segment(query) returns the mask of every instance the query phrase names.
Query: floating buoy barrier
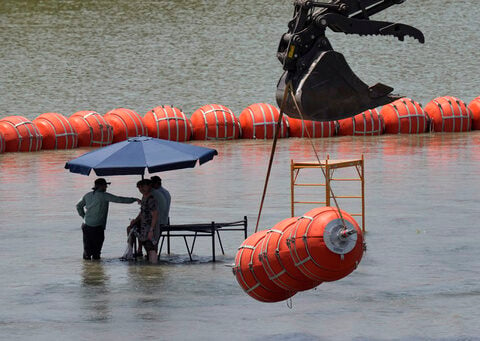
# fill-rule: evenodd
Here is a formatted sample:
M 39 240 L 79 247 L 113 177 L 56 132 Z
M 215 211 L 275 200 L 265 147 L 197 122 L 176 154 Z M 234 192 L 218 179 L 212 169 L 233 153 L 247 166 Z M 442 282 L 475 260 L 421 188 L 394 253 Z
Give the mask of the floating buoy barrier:
M 123 141 L 133 137 L 140 136 L 147 136 L 147 131 L 144 126 L 142 118 L 139 114 L 132 110 L 124 108 L 118 108 L 107 112 L 104 116 L 105 120 L 113 127 L 113 139 L 112 143 Z
M 279 117 L 279 110 L 271 104 L 259 103 L 257 104 L 253 104 L 244 109 L 241 113 L 239 119 L 242 130 L 242 138 L 257 139 L 273 139 Z M 288 137 L 288 123 L 285 115 L 283 115 L 281 123 L 279 138 L 283 138 Z
M 468 108 L 470 109 L 472 117 L 472 129 L 475 130 L 480 130 L 480 96 L 473 100 L 469 103 Z
M 28 119 L 22 116 L 8 116 L 0 119 L 0 130 L 3 135 L 5 143 L 5 152 L 20 152 L 38 151 L 42 149 L 42 136 L 36 125 Z
M 293 292 L 307 290 L 311 289 L 321 284 L 321 281 L 310 279 L 297 269 L 290 254 L 290 250 L 288 246 L 288 236 L 289 230 L 295 227 L 302 220 L 296 216 L 292 218 L 288 218 L 278 223 L 268 231 L 261 245 L 260 260 L 270 280 L 285 290 Z
M 75 129 L 78 135 L 78 147 L 103 146 L 111 144 L 113 140 L 113 128 L 105 119 L 105 118 L 95 111 L 78 111 L 70 116 L 68 119 L 73 128 Z
M 291 137 L 296 137 L 300 138 L 309 137 L 314 138 L 331 137 L 336 134 L 336 121 L 314 121 L 297 119 L 288 117 L 289 135 Z
M 2 132 L 0 129 L 0 153 L 6 152 L 5 151 L 5 140 Z
M 174 141 L 190 141 L 192 134 L 192 126 L 190 121 L 182 111 L 176 107 L 166 106 L 158 106 L 147 112 L 143 118 L 143 122 L 150 137 Z
M 337 135 L 344 136 L 368 136 L 379 135 L 383 134 L 385 126 L 382 118 L 378 113 L 377 109 L 371 109 L 349 118 L 338 120 L 338 130 Z
M 42 129 L 47 131 L 44 140 L 39 128 L 28 119 L 22 116 L 11 116 L 0 119 L 3 123 L 0 127 L 0 152 L 35 151 L 41 149 L 74 148 L 67 136 L 74 136 L 73 131 L 77 133 L 78 146 L 103 146 L 137 136 L 146 136 L 177 141 L 187 141 L 193 138 L 222 140 L 239 138 L 260 139 L 273 139 L 280 110 L 271 104 L 257 103 L 249 106 L 242 111 L 238 118 L 225 106 L 214 104 L 203 106 L 192 114 L 193 123 L 180 109 L 168 106 L 159 106 L 147 112 L 144 118 L 134 111 L 123 108 L 114 109 L 103 116 L 94 111 L 80 111 L 67 118 L 70 128 L 59 113 L 47 113 L 53 116 L 46 120 L 41 120 Z M 279 137 L 320 138 L 338 135 L 349 135 L 362 136 L 386 134 L 418 134 L 428 132 L 464 132 L 472 130 L 480 130 L 480 96 L 472 100 L 468 106 L 462 101 L 452 96 L 443 96 L 430 101 L 422 110 L 421 104 L 409 98 L 403 98 L 379 108 L 365 111 L 353 117 L 337 121 L 322 122 L 290 118 L 284 114 L 282 118 Z M 68 141 L 61 142 L 63 133 Z
M 246 239 L 239 248 L 236 256 L 233 272 L 239 284 L 248 295 L 262 302 L 278 302 L 293 296 L 296 292 L 313 288 L 325 281 L 335 281 L 345 277 L 356 269 L 362 258 L 364 250 L 364 243 L 363 234 L 357 222 L 347 212 L 331 207 L 319 207 L 308 212 L 301 217 L 289 218 L 280 222 L 270 229 L 257 232 Z
M 67 149 L 76 148 L 78 145 L 78 134 L 65 116 L 57 113 L 45 113 L 38 116 L 33 122 L 37 127 L 43 137 L 42 149 Z
M 268 231 L 264 230 L 253 234 L 244 241 L 237 252 L 233 272 L 238 282 L 242 288 L 247 294 L 256 299 L 263 302 L 276 302 L 285 300 L 297 293 L 285 290 L 278 286 L 269 279 L 259 259 L 261 244 Z
M 383 119 L 385 127 L 384 134 L 416 134 L 425 133 L 428 129 L 428 118 L 423 109 L 419 103 L 409 98 L 402 98 L 382 107 L 380 111 L 380 115 Z
M 465 132 L 471 130 L 472 116 L 470 110 L 463 101 L 451 96 L 445 96 L 436 98 L 429 102 L 425 107 L 425 111 L 432 121 L 431 124 L 431 130 L 435 132 Z
M 289 241 L 290 254 L 298 270 L 312 280 L 325 281 L 335 281 L 345 277 L 355 270 L 360 262 L 364 251 L 363 234 L 357 222 L 346 212 L 332 207 L 320 207 L 312 210 L 303 215 L 300 223 L 295 225 L 295 228 L 289 230 L 288 243 Z
M 190 119 L 192 123 L 193 131 L 193 139 L 198 140 L 230 140 L 239 138 L 240 134 L 240 122 L 230 109 L 222 105 L 213 104 L 203 106 L 195 111 L 191 116 Z

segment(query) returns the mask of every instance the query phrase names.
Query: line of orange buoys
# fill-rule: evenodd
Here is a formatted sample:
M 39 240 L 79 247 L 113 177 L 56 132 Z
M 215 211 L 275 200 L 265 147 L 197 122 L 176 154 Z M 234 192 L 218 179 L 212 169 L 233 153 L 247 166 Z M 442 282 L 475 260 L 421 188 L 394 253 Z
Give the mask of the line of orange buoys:
M 44 149 L 64 149 L 88 146 L 103 146 L 141 135 L 177 141 L 200 140 L 228 140 L 241 138 L 252 139 L 273 139 L 276 123 L 279 117 L 279 109 L 272 105 L 263 103 L 248 105 L 237 118 L 229 108 L 218 104 L 205 105 L 195 111 L 189 119 L 179 108 L 167 106 L 159 106 L 147 112 L 143 117 L 134 111 L 126 108 L 118 108 L 110 111 L 103 116 L 95 111 L 79 111 L 67 118 L 59 113 L 43 113 L 32 121 L 22 116 L 10 116 L 0 119 L 0 152 L 37 151 Z M 416 134 L 428 132 L 462 132 L 480 129 L 480 96 L 471 101 L 468 107 L 462 100 L 449 96 L 434 98 L 424 108 L 417 102 L 408 98 L 403 98 L 377 109 L 368 110 L 353 117 L 336 121 L 320 122 L 296 119 L 284 116 L 281 123 L 280 137 L 312 137 L 316 138 L 348 135 L 359 136 L 387 134 Z

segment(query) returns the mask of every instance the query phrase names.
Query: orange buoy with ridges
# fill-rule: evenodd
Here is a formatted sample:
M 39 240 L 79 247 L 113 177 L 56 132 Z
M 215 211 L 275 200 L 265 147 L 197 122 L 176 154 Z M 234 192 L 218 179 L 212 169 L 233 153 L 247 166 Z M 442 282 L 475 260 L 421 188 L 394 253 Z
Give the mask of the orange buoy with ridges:
M 338 135 L 344 136 L 348 135 L 361 136 L 381 135 L 384 131 L 384 123 L 382 118 L 378 113 L 377 109 L 370 109 L 352 117 L 344 119 L 338 120 Z
M 428 128 L 428 119 L 423 109 L 419 103 L 409 98 L 401 98 L 387 105 L 384 105 L 380 111 L 380 114 L 383 119 L 385 126 L 385 134 L 417 134 L 426 132 Z
M 103 146 L 111 144 L 113 140 L 113 127 L 98 113 L 94 111 L 78 111 L 69 117 L 69 121 L 77 132 L 78 136 L 78 147 L 99 146 Z
M 229 108 L 222 105 L 213 104 L 203 106 L 195 111 L 191 116 L 190 119 L 192 123 L 193 131 L 193 139 L 198 140 L 215 140 L 219 139 L 222 140 L 237 139 L 240 134 L 240 124 L 238 119 Z
M 65 116 L 57 113 L 45 113 L 38 116 L 33 122 L 37 127 L 43 137 L 42 149 L 67 149 L 76 148 L 78 145 L 78 134 Z
M 297 119 L 288 117 L 289 135 L 291 137 L 297 137 L 302 138 L 307 137 L 316 138 L 327 137 L 331 137 L 335 135 L 336 129 L 336 121 L 314 121 Z
M 472 118 L 472 129 L 475 130 L 480 130 L 480 96 L 471 101 L 468 106 L 471 112 Z
M 450 96 L 445 96 L 436 98 L 429 102 L 425 107 L 425 111 L 432 121 L 431 124 L 431 130 L 435 132 L 463 132 L 471 130 L 472 116 L 469 108 L 465 104 L 465 103 L 457 98 Z
M 22 116 L 8 116 L 0 119 L 0 130 L 4 136 L 5 146 L 5 152 L 16 152 L 20 151 L 24 152 L 33 151 L 39 151 L 42 147 L 42 136 L 36 125 L 28 119 Z
M 158 106 L 146 113 L 143 118 L 143 122 L 148 132 L 148 136 L 173 141 L 187 141 L 191 139 L 192 131 L 191 122 L 181 110 L 177 108 L 169 106 Z
M 242 138 L 265 139 L 272 139 L 276 130 L 276 125 L 279 118 L 279 110 L 271 104 L 259 103 L 257 104 L 253 104 L 244 109 L 240 114 L 239 119 L 242 131 Z M 282 118 L 279 137 L 281 138 L 288 137 L 288 123 L 284 114 Z
M 321 284 L 321 281 L 313 280 L 309 278 L 296 268 L 292 260 L 287 242 L 287 238 L 291 229 L 299 222 L 299 217 L 294 217 L 283 220 L 268 230 L 266 235 L 261 245 L 260 260 L 270 280 L 285 290 L 292 291 L 301 291 L 311 289 Z
M 340 215 L 338 209 L 331 207 L 320 207 L 307 212 L 290 231 L 288 239 L 291 258 L 300 272 L 312 280 L 323 281 L 333 281 L 341 279 L 355 270 L 363 255 L 364 247 L 362 231 L 352 216 L 342 210 Z
M 118 108 L 107 112 L 104 116 L 105 120 L 113 127 L 113 139 L 112 143 L 114 143 L 126 140 L 129 138 L 139 136 L 147 136 L 147 131 L 143 124 L 142 118 L 139 114 L 132 110 L 124 108 Z
M 271 281 L 265 271 L 259 259 L 260 250 L 260 246 L 268 231 L 264 230 L 253 234 L 245 240 L 239 248 L 235 258 L 235 264 L 233 272 L 238 282 L 242 288 L 247 294 L 256 299 L 263 302 L 276 302 L 284 300 L 294 295 L 295 292 L 284 290 Z

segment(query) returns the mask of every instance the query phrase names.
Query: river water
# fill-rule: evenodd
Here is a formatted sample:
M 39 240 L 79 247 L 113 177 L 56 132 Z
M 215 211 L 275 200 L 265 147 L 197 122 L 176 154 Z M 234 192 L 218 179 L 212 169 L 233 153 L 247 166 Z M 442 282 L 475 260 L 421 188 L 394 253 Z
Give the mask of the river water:
M 241 233 L 225 233 L 222 237 L 227 254 L 210 263 L 208 242 L 200 240 L 191 263 L 181 241 L 173 241 L 171 256 L 163 255 L 161 265 L 130 264 L 118 260 L 125 250 L 125 226 L 138 210 L 138 205 L 111 204 L 102 262 L 83 262 L 80 221 L 73 206 L 92 185 L 94 178 L 65 172 L 64 163 L 90 149 L 0 154 L 0 255 L 0 340 L 123 340 L 140 339 L 185 340 L 480 340 L 480 273 L 478 244 L 480 132 L 453 134 L 424 134 L 419 136 L 337 137 L 313 141 L 322 158 L 329 154 L 332 159 L 365 158 L 367 251 L 358 269 L 346 278 L 294 296 L 291 309 L 284 303 L 267 304 L 256 302 L 241 291 L 231 272 L 234 255 L 243 238 Z M 0 2 L 0 117 L 19 113 L 31 119 L 46 111 L 69 115 L 78 110 L 95 110 L 101 113 L 122 105 L 143 114 L 157 105 L 173 104 L 190 113 L 204 104 L 218 102 L 238 113 L 252 102 L 273 102 L 276 81 L 282 72 L 274 52 L 293 10 L 290 1 L 84 1 L 4 1 Z M 383 82 L 424 104 L 437 96 L 453 95 L 467 102 L 480 94 L 478 15 L 475 1 L 410 1 L 376 16 L 417 26 L 426 34 L 424 46 L 410 39 L 402 43 L 387 37 L 360 37 L 329 33 L 332 44 L 345 55 L 355 72 L 368 83 Z M 271 142 L 243 140 L 228 142 L 192 142 L 217 149 L 219 154 L 213 161 L 193 169 L 161 173 L 165 186 L 172 194 L 171 220 L 175 223 L 234 221 L 248 216 L 250 233 L 255 226 Z M 279 141 L 260 228 L 270 227 L 290 215 L 290 162 L 315 159 L 309 141 L 291 138 Z M 110 177 L 112 194 L 138 196 L 134 185 L 139 177 Z M 353 213 L 357 208 L 342 204 L 342 208 Z M 298 215 L 310 209 L 299 207 Z

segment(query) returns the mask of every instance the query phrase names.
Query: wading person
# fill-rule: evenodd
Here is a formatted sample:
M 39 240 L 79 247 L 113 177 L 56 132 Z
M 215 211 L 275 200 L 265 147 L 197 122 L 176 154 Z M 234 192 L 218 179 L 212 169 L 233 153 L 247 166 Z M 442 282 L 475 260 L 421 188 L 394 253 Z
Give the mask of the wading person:
M 131 222 L 127 229 L 127 235 L 133 227 L 135 234 L 146 250 L 149 262 L 153 263 L 157 263 L 157 256 L 158 240 L 160 236 L 159 211 L 158 203 L 153 194 L 153 189 L 151 180 L 147 179 L 143 179 L 137 183 L 137 187 L 142 195 L 141 208 L 139 215 L 133 220 Z
M 170 222 L 168 220 L 171 200 L 171 196 L 168 190 L 162 187 L 162 179 L 158 176 L 151 177 L 154 197 L 156 198 L 159 205 L 159 221 L 160 225 L 166 225 Z
M 154 176 L 149 180 L 151 180 L 152 194 L 157 202 L 158 214 L 158 223 L 160 226 L 159 238 L 160 237 L 161 231 L 163 225 L 168 225 L 169 221 L 169 211 L 171 198 L 170 194 L 167 190 L 162 187 L 162 182 L 160 176 Z M 143 257 L 142 248 L 142 241 L 138 238 L 138 244 L 136 257 L 137 256 Z
M 83 196 L 76 206 L 78 213 L 84 220 L 82 225 L 83 237 L 83 243 L 84 249 L 83 258 L 87 260 L 92 259 L 100 259 L 101 251 L 104 240 L 104 232 L 107 220 L 109 204 L 110 202 L 121 203 L 126 203 L 141 202 L 139 199 L 131 197 L 123 197 L 114 195 L 106 192 L 109 183 L 103 178 L 99 178 L 95 180 L 93 190 Z

